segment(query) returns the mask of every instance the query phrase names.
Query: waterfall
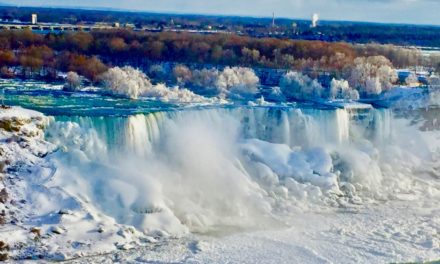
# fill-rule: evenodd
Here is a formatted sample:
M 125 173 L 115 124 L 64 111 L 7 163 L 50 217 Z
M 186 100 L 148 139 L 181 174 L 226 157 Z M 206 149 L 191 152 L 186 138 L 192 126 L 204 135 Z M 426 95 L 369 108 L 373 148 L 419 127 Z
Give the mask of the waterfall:
M 48 129 L 47 138 L 65 150 L 52 157 L 59 167 L 54 180 L 80 199 L 93 204 L 120 223 L 133 225 L 144 231 L 164 230 L 171 233 L 185 232 L 189 229 L 202 231 L 217 226 L 243 225 L 250 226 L 265 223 L 274 217 L 274 213 L 279 206 L 284 208 L 301 201 L 306 204 L 326 204 L 337 199 L 345 199 L 346 190 L 340 187 L 350 185 L 357 195 L 373 198 L 386 192 L 402 190 L 411 185 L 401 179 L 405 174 L 405 181 L 413 177 L 410 173 L 421 164 L 420 153 L 430 153 L 422 141 L 423 137 L 418 129 L 394 118 L 390 110 L 330 110 L 271 107 L 239 107 L 162 112 L 124 117 L 58 117 L 55 123 Z M 396 128 L 401 134 L 414 136 L 416 151 L 408 151 L 397 146 L 404 146 L 407 137 L 397 137 Z M 385 181 L 393 185 L 393 190 L 381 185 Z M 402 157 L 402 162 L 398 163 L 395 157 Z M 393 164 L 393 170 L 389 169 L 389 164 Z M 78 188 L 81 184 L 89 188 Z
M 349 140 L 350 128 L 350 119 L 348 111 L 345 109 L 337 109 L 336 112 L 336 119 L 337 141 L 338 143 L 345 142 Z

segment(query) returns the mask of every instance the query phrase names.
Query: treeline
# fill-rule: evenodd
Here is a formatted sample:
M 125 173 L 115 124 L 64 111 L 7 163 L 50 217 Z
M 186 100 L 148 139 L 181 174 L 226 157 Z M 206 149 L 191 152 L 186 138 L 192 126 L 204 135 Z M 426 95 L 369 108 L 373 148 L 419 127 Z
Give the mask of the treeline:
M 4 78 L 12 78 L 16 76 L 20 76 L 26 78 L 42 78 L 53 79 L 57 78 L 59 72 L 75 71 L 93 82 L 96 81 L 98 76 L 107 70 L 107 66 L 95 55 L 88 55 L 81 52 L 77 47 L 81 47 L 81 34 L 75 37 L 71 36 L 76 40 L 71 43 L 75 46 L 72 50 L 67 46 L 57 46 L 51 39 L 49 35 L 45 36 L 33 33 L 29 30 L 22 30 L 18 31 L 0 31 L 0 75 Z
M 358 57 L 383 55 L 388 58 L 396 67 L 404 67 L 417 65 L 434 66 L 440 69 L 440 60 L 436 61 L 424 58 L 418 50 L 405 49 L 389 45 L 385 46 L 373 44 L 367 45 L 354 45 L 345 43 L 316 41 L 292 40 L 285 40 L 269 38 L 254 38 L 229 34 L 208 35 L 168 32 L 155 33 L 137 32 L 126 30 L 116 30 L 85 32 L 75 32 L 41 35 L 28 30 L 18 31 L 0 31 L 0 61 L 1 73 L 4 78 L 19 74 L 26 77 L 43 76 L 50 78 L 55 78 L 58 71 L 74 71 L 93 81 L 110 66 L 129 64 L 136 67 L 140 67 L 151 61 L 171 61 L 189 64 L 196 63 L 217 65 L 280 68 L 311 72 L 329 72 L 338 77 Z

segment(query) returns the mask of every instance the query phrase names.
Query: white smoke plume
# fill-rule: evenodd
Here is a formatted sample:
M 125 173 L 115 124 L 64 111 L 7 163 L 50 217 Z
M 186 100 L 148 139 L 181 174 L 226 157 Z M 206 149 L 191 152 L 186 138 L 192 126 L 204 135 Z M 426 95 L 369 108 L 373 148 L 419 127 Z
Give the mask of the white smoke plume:
M 313 28 L 317 27 L 319 19 L 319 15 L 316 13 L 312 15 L 312 26 L 311 24 L 312 28 Z

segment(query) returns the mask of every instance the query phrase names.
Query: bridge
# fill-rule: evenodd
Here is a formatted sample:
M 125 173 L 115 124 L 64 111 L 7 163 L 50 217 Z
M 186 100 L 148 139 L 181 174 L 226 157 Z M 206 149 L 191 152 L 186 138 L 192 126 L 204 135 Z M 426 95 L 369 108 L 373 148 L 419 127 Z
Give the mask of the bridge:
M 100 30 L 120 28 L 116 25 L 115 26 L 102 24 L 80 25 L 67 24 L 45 23 L 32 24 L 28 23 L 0 23 L 0 29 L 7 30 L 14 30 L 29 29 L 33 31 L 87 31 Z

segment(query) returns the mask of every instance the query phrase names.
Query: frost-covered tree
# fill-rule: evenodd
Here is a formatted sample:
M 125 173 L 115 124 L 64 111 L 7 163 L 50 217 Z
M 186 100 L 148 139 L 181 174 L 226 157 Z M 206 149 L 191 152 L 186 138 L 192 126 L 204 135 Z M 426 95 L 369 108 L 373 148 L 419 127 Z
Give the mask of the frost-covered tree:
M 209 69 L 195 70 L 192 74 L 192 78 L 191 83 L 195 86 L 202 88 L 209 91 L 215 91 L 219 95 L 224 96 L 230 93 L 242 94 L 243 95 L 250 94 L 254 94 L 258 92 L 259 79 L 253 70 L 249 68 L 239 67 L 226 67 L 221 71 L 214 69 Z
M 200 70 L 197 70 L 193 71 L 192 75 L 192 79 L 191 81 L 193 85 L 200 87 L 207 90 L 217 90 L 216 84 L 219 75 L 219 71 L 216 69 L 204 69 Z
M 358 91 L 351 88 L 347 80 L 340 80 L 332 79 L 330 86 L 330 90 L 329 97 L 331 99 L 348 99 L 357 100 L 359 99 L 359 95 Z
M 129 66 L 122 67 L 124 68 L 116 67 L 110 69 L 102 75 L 102 79 L 105 87 L 113 93 L 116 94 L 126 96 L 132 99 L 136 99 L 147 90 L 151 89 L 152 85 L 148 77 L 142 72 Z
M 231 92 L 242 94 L 256 94 L 258 91 L 259 78 L 258 78 L 253 70 L 249 68 L 237 67 L 227 67 L 219 74 L 216 85 L 220 92 L 220 93 L 224 93 Z
M 376 77 L 378 78 L 381 84 L 382 91 L 387 91 L 391 89 L 392 89 L 393 85 L 397 82 L 398 78 L 397 72 L 392 66 L 388 65 L 383 65 L 378 68 Z
M 173 69 L 173 75 L 174 79 L 178 84 L 182 84 L 183 85 L 190 81 L 192 78 L 192 73 L 190 69 L 187 66 L 183 65 L 176 65 Z
M 67 83 L 65 87 L 65 90 L 70 91 L 75 91 L 80 87 L 81 83 L 81 77 L 75 72 L 71 71 L 67 73 L 66 80 Z
M 367 96 L 380 94 L 382 91 L 386 91 L 392 88 L 393 85 L 398 79 L 396 70 L 392 66 L 391 62 L 383 56 L 373 56 L 369 57 L 360 57 L 355 59 L 353 64 L 350 69 L 348 79 L 350 85 L 356 89 L 362 94 Z
M 376 95 L 381 93 L 382 91 L 382 86 L 380 81 L 378 77 L 374 77 L 372 78 L 367 78 L 365 85 L 361 91 L 365 92 L 367 94 L 372 95 Z
M 324 94 L 324 89 L 320 83 L 316 80 L 302 74 L 302 73 L 290 71 L 283 76 L 280 81 L 279 85 L 284 95 L 287 99 L 297 99 L 301 100 L 323 98 L 325 93 Z
M 125 96 L 132 99 L 136 99 L 141 96 L 156 98 L 165 101 L 170 101 L 170 100 L 182 102 L 199 102 L 204 100 L 204 98 L 195 94 L 187 89 L 180 89 L 176 87 L 171 89 L 162 84 L 153 85 L 147 75 L 140 71 L 129 66 L 121 68 L 117 67 L 112 68 L 102 75 L 104 87 L 114 94 Z

